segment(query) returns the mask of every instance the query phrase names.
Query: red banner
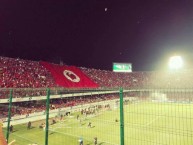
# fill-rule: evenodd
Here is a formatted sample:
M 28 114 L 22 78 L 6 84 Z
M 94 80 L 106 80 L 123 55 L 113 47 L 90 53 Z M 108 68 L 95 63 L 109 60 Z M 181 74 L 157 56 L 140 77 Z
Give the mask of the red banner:
M 47 62 L 40 62 L 40 64 L 44 66 L 48 71 L 50 71 L 57 85 L 69 88 L 95 88 L 99 86 L 94 82 L 79 69 L 77 67 L 73 66 L 66 66 L 62 65 L 51 64 Z

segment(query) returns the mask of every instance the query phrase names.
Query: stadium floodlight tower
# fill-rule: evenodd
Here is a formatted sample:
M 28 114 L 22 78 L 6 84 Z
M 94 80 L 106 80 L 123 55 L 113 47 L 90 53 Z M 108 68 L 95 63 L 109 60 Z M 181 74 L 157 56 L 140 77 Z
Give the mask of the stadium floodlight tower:
M 174 71 L 179 70 L 183 67 L 183 61 L 181 56 L 172 56 L 171 58 L 170 56 L 169 62 L 169 66 L 170 70 L 176 70 Z

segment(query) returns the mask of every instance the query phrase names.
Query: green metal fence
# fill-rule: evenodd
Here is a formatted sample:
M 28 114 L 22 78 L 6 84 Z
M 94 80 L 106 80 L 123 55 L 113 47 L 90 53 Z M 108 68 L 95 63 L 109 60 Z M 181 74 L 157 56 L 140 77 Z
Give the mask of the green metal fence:
M 124 118 L 125 123 L 124 127 L 125 131 L 125 144 L 128 145 L 188 145 L 193 145 L 193 139 L 192 137 L 193 133 L 193 100 L 192 102 L 193 96 L 193 89 L 181 89 L 162 89 L 140 90 L 132 91 L 124 95 L 135 96 L 134 100 L 126 103 L 128 105 L 124 105 L 124 112 L 125 120 Z
M 50 88 L 52 89 L 26 89 L 0 90 L 0 94 L 4 96 L 0 101 L 0 108 L 1 114 L 0 118 L 4 121 L 4 134 L 8 142 L 15 140 L 17 145 L 27 145 L 31 144 L 44 145 L 80 145 L 82 141 L 85 145 L 172 145 L 193 145 L 193 89 L 128 89 L 98 90 L 71 90 Z

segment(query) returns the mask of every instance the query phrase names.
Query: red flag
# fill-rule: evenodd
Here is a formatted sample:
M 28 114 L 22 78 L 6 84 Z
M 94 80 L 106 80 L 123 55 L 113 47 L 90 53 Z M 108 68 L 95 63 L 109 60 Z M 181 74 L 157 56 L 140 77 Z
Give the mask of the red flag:
M 99 86 L 94 82 L 79 69 L 77 67 L 73 66 L 66 66 L 62 65 L 51 64 L 47 62 L 39 62 L 49 71 L 50 71 L 57 85 L 70 88 L 95 88 Z

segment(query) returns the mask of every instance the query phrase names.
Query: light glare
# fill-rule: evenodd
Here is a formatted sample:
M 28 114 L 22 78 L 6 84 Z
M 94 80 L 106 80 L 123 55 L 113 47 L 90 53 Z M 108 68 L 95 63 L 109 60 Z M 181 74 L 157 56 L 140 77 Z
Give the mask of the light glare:
M 183 64 L 183 61 L 181 56 L 175 56 L 171 57 L 169 61 L 169 65 L 170 69 L 174 70 L 178 70 L 178 69 L 182 68 Z

